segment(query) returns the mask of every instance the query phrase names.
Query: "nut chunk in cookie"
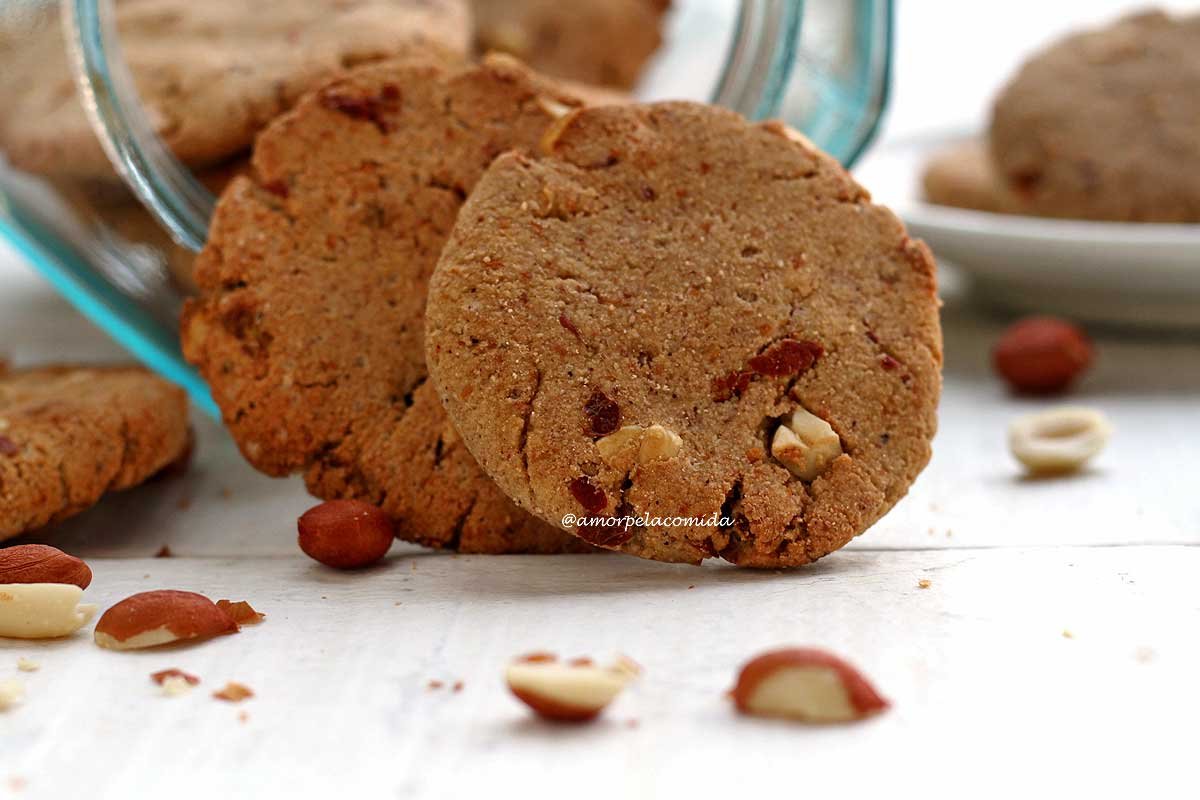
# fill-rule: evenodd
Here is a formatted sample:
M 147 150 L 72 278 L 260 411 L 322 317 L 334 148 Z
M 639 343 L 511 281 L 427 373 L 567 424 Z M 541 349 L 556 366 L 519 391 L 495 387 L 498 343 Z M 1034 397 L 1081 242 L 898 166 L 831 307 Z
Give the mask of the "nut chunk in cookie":
M 761 568 L 805 564 L 839 548 L 874 522 L 900 498 L 929 459 L 940 386 L 941 344 L 933 260 L 924 245 L 909 238 L 897 217 L 878 205 L 833 161 L 779 123 L 751 124 L 732 112 L 687 102 L 579 110 L 564 118 L 543 140 L 547 158 L 505 154 L 490 167 L 463 208 L 431 283 L 425 340 L 431 372 L 453 421 L 486 472 L 524 507 L 596 545 L 660 560 L 694 562 L 713 556 Z
M 105 493 L 136 486 L 163 469 L 187 458 L 191 445 L 187 400 L 183 391 L 143 369 L 132 367 L 56 366 L 0 372 L 0 539 L 8 538 L 72 516 L 96 504 Z
M 203 373 L 241 451 L 255 467 L 273 476 L 302 472 L 311 492 L 324 499 L 356 499 L 378 505 L 394 519 L 400 539 L 467 552 L 561 552 L 588 549 L 581 542 L 518 509 L 481 471 L 447 419 L 426 372 L 423 343 L 425 299 L 429 278 L 464 200 L 493 157 L 513 149 L 532 150 L 556 117 L 582 105 L 579 99 L 507 58 L 493 58 L 467 69 L 411 59 L 359 68 L 320 89 L 272 124 L 258 139 L 253 159 L 254 176 L 236 179 L 220 198 L 206 249 L 198 257 L 194 273 L 202 295 L 186 308 L 181 330 L 185 354 Z

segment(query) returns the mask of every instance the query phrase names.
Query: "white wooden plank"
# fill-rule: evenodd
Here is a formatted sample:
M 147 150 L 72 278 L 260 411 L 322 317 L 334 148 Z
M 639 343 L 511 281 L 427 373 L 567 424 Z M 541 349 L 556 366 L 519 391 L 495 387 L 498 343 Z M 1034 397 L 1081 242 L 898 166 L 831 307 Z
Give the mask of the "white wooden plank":
M 1200 616 L 1194 578 L 1200 571 L 1200 547 L 1140 547 L 841 553 L 810 569 L 786 574 L 660 565 L 616 556 L 503 558 L 404 555 L 364 574 L 336 574 L 295 557 L 240 559 L 94 560 L 95 581 L 86 596 L 104 606 L 136 590 L 168 586 L 251 600 L 269 619 L 234 636 L 191 647 L 136 653 L 102 652 L 86 636 L 47 645 L 0 641 L 0 678 L 17 676 L 29 685 L 26 703 L 0 717 L 0 796 L 10 778 L 23 780 L 22 798 L 181 796 L 335 796 L 708 797 L 795 794 L 966 790 L 973 796 L 1023 786 L 1041 797 L 1060 786 L 1080 797 L 1090 790 L 1137 790 L 1137 796 L 1176 797 L 1193 782 Z M 824 645 L 857 663 L 895 705 L 891 712 L 867 724 L 815 729 L 737 718 L 722 695 L 741 662 L 762 648 L 793 643 Z M 526 650 L 547 648 L 566 654 L 628 653 L 646 666 L 645 678 L 598 725 L 577 729 L 539 724 L 506 694 L 499 675 L 507 659 Z M 161 697 L 147 675 L 174 666 L 202 676 L 203 684 L 184 698 Z M 232 678 L 250 685 L 258 695 L 237 707 L 213 700 L 209 693 Z M 430 679 L 466 682 L 462 693 L 426 688 Z M 42 662 L 37 673 L 16 673 L 19 655 Z

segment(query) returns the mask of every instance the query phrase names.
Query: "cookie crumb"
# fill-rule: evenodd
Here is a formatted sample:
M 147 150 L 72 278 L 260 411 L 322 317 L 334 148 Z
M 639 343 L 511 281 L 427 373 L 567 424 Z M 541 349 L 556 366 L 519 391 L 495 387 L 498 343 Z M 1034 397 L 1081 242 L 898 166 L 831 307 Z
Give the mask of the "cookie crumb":
M 927 579 L 920 579 L 917 584 L 918 588 L 923 589 L 927 589 L 931 587 L 931 580 Z
M 239 722 L 244 724 L 248 722 L 250 718 L 249 712 L 242 710 L 238 712 L 237 718 Z
M 214 698 L 230 702 L 238 702 L 254 696 L 253 691 L 248 687 L 237 682 L 229 681 L 224 688 L 213 693 Z
M 427 685 L 427 690 L 439 690 L 444 687 L 444 683 L 441 680 L 431 679 Z
M 199 684 L 201 679 L 176 668 L 169 668 L 151 674 L 150 679 L 161 686 L 165 686 L 166 681 L 173 678 L 181 680 L 192 686 Z
M 189 509 L 193 502 L 191 496 L 185 496 L 176 501 L 176 508 L 181 511 L 185 511 Z
M 220 490 L 220 495 L 223 499 L 228 500 L 232 498 L 233 493 L 231 489 L 227 487 L 222 487 Z
M 155 554 L 154 558 L 169 558 L 174 556 L 168 545 L 164 544 Z
M 178 697 L 191 691 L 192 685 L 187 678 L 180 675 L 172 675 L 164 678 L 161 682 L 162 692 L 164 696 L 171 697 Z
M 17 658 L 17 670 L 24 672 L 37 672 L 40 668 L 40 663 L 30 659 L 22 657 Z
M 1074 639 L 1075 637 L 1074 633 L 1068 629 L 1063 629 L 1061 634 L 1064 639 Z

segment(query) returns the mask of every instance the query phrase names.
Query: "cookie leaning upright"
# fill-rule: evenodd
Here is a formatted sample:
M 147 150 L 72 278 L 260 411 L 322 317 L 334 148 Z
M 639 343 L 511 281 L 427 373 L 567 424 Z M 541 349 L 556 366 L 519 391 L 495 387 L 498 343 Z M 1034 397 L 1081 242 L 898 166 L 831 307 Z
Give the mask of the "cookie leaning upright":
M 494 57 L 479 66 L 456 70 L 439 64 L 405 61 L 359 68 L 320 89 L 270 126 L 257 141 L 253 162 L 256 177 L 235 179 L 218 204 L 207 247 L 196 260 L 195 276 L 202 295 L 186 307 L 181 330 L 185 354 L 202 371 L 242 452 L 255 467 L 273 476 L 303 471 L 310 491 L 321 498 L 355 498 L 379 504 L 397 521 L 400 538 L 472 552 L 545 552 L 582 549 L 580 542 L 520 511 L 481 473 L 445 416 L 426 371 L 423 344 L 425 298 L 429 277 L 466 195 L 495 155 L 514 148 L 533 149 L 549 123 L 581 102 L 508 59 Z
M 497 159 L 468 199 L 431 283 L 426 336 L 430 369 L 455 424 L 487 473 L 524 507 L 556 524 L 566 516 L 729 517 L 732 525 L 567 526 L 590 543 L 662 560 L 695 562 L 714 555 L 749 566 L 787 566 L 807 563 L 843 545 L 886 512 L 906 491 L 929 458 L 940 385 L 941 346 L 933 259 L 889 210 L 879 206 L 833 161 L 779 123 L 750 124 L 734 113 L 688 102 L 580 110 L 565 118 L 543 141 L 552 157 L 536 160 L 512 153 Z
M 190 446 L 187 400 L 183 391 L 139 368 L 66 366 L 0 372 L 0 540 L 67 518 L 95 504 L 105 492 L 133 487 L 186 455 Z
M 1070 35 L 1031 58 L 1001 92 L 994 104 L 990 135 L 993 158 L 1005 180 L 1034 214 L 1068 218 L 1144 222 L 1200 222 L 1200 15 L 1172 17 L 1157 11 L 1130 16 L 1105 28 Z

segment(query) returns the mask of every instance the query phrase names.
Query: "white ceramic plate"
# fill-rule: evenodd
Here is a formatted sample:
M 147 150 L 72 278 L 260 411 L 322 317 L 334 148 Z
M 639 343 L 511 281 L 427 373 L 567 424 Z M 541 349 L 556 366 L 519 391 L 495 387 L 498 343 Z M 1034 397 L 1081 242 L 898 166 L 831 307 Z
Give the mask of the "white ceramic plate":
M 971 278 L 973 289 L 982 299 L 1017 311 L 1055 313 L 1086 321 L 1153 327 L 1200 328 L 1200 224 L 1153 224 L 1070 221 L 997 214 L 938 206 L 920 201 L 919 177 L 922 167 L 936 150 L 964 137 L 960 135 L 927 135 L 883 144 L 871 151 L 854 171 L 857 179 L 870 190 L 875 200 L 889 206 L 903 218 L 912 233 L 926 240 L 940 261 L 950 262 Z

